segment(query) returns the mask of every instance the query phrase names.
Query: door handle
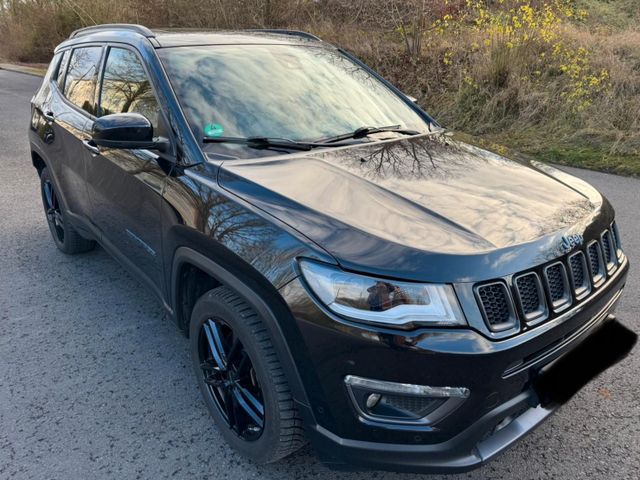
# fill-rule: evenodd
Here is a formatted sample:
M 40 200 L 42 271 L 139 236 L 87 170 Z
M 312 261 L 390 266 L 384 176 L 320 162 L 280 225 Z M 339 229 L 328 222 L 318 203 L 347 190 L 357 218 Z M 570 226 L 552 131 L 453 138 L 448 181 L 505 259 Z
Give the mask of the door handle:
M 92 152 L 92 154 L 96 155 L 100 154 L 100 151 L 98 147 L 90 140 L 83 140 L 82 142 L 84 147 L 88 149 L 88 150 Z

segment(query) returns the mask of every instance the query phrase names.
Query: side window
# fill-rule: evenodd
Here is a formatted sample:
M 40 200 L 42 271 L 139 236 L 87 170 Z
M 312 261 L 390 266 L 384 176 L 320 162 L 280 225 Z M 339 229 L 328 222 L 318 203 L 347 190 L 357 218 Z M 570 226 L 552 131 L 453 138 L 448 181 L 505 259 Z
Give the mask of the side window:
M 56 53 L 50 63 L 42 83 L 38 91 L 35 96 L 34 101 L 35 104 L 38 105 L 42 104 L 49 96 L 50 92 L 50 83 L 55 80 L 62 55 L 61 53 Z
M 43 83 L 47 83 L 52 80 L 56 80 L 57 73 L 61 59 L 63 53 L 59 53 L 55 54 L 50 63 L 44 78 Z
M 54 79 L 57 83 L 60 89 L 62 90 L 64 86 L 64 80 L 65 74 L 67 70 L 69 59 L 71 51 L 66 49 L 63 54 L 62 59 L 58 68 L 56 75 Z
M 111 47 L 109 51 L 105 66 L 100 97 L 100 116 L 116 113 L 134 112 L 145 116 L 152 124 L 154 128 L 154 135 L 160 135 L 159 126 L 161 126 L 159 105 L 155 97 L 142 63 L 136 54 L 130 50 Z
M 74 49 L 71 55 L 65 81 L 64 93 L 69 101 L 91 114 L 95 116 L 96 112 L 94 98 L 97 72 L 98 72 L 102 49 L 102 47 L 84 47 Z

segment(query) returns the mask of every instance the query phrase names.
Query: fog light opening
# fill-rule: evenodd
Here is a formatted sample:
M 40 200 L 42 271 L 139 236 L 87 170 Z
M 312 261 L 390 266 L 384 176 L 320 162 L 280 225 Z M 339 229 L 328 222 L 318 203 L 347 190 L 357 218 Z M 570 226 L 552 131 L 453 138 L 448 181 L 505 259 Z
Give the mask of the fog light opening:
M 344 380 L 351 399 L 360 417 L 370 421 L 388 423 L 430 425 L 441 420 L 463 403 L 470 394 L 469 388 L 463 387 L 437 387 L 382 381 L 347 375 Z

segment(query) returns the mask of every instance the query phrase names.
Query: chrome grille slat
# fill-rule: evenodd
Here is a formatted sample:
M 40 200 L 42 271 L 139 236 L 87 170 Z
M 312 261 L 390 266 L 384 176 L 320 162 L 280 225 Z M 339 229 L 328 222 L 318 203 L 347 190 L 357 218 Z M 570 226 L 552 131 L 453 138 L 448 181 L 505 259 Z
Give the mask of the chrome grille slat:
M 607 263 L 611 263 L 613 256 L 611 250 L 611 243 L 610 239 L 609 234 L 608 232 L 604 232 L 602 236 L 602 245 L 604 256 L 605 262 Z
M 611 228 L 612 236 L 616 250 L 616 256 L 618 260 L 621 260 L 623 255 L 622 249 L 622 245 L 620 236 L 616 221 L 612 223 Z
M 603 255 L 607 271 L 607 272 L 611 272 L 616 269 L 617 263 L 617 254 L 611 232 L 607 230 L 601 234 L 601 240 Z

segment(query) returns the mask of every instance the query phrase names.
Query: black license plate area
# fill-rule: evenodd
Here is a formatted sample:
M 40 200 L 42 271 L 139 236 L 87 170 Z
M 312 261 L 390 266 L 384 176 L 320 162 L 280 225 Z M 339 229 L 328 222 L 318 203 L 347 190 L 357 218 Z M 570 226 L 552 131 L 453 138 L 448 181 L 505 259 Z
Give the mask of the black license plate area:
M 624 359 L 633 348 L 637 340 L 637 335 L 616 320 L 608 322 L 568 353 L 542 368 L 533 383 L 534 389 L 538 395 L 541 404 L 546 407 L 550 407 L 563 404 L 576 394 L 583 387 L 599 374 Z

